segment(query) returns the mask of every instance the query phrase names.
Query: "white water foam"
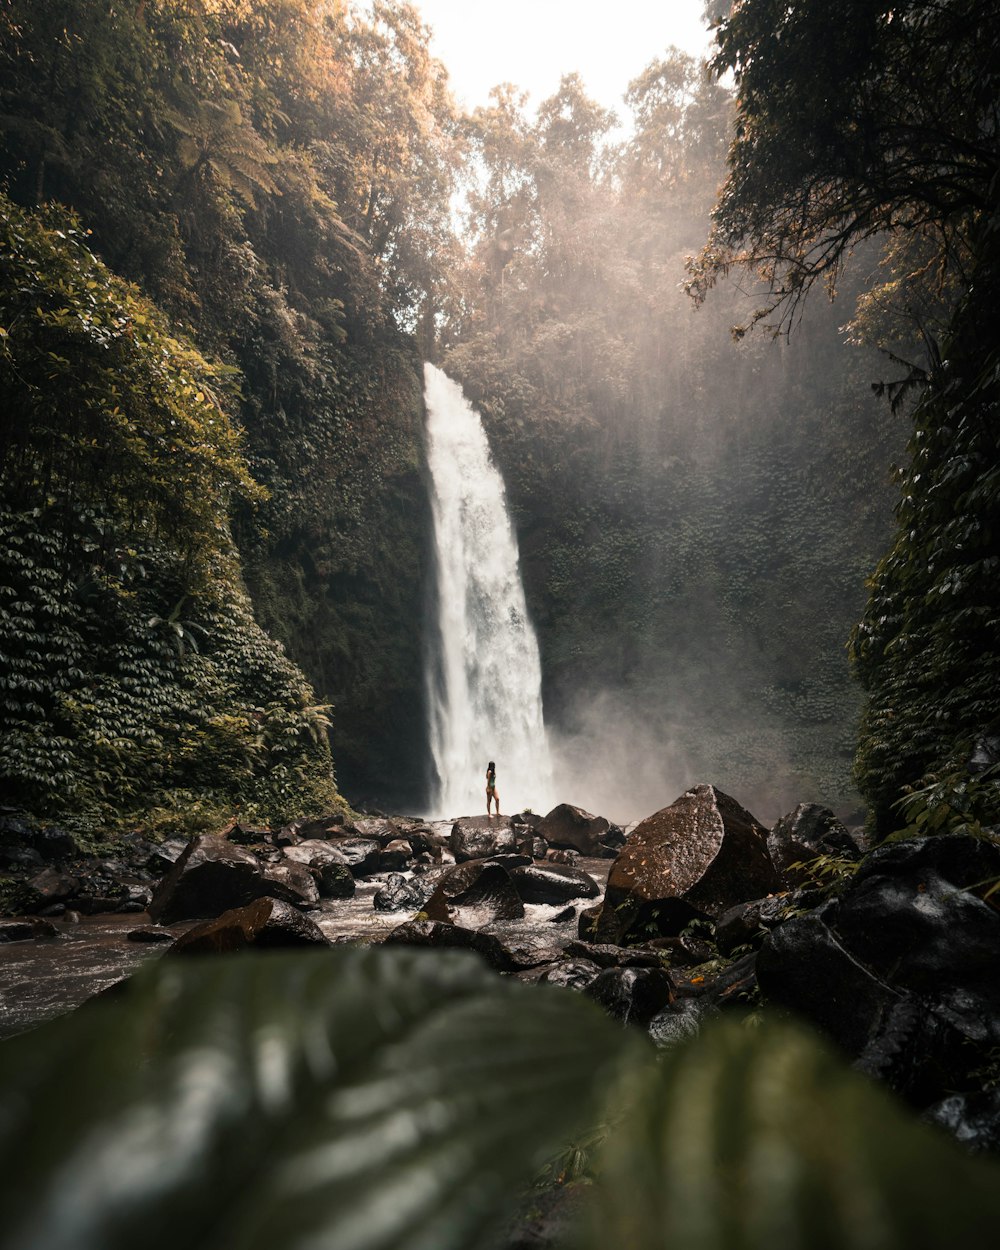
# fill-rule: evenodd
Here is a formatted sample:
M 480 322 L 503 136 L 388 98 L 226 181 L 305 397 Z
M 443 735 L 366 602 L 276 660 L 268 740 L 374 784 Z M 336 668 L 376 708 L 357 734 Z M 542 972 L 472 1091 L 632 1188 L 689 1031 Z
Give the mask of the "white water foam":
M 430 741 L 438 781 L 430 804 L 438 819 L 485 812 L 485 772 L 489 761 L 495 761 L 501 811 L 508 814 L 528 807 L 543 814 L 553 806 L 552 766 L 543 718 L 540 661 L 536 636 L 527 614 L 515 535 L 509 518 L 502 478 L 493 462 L 480 416 L 464 397 L 460 386 L 431 364 L 425 364 L 425 394 L 428 417 L 428 448 L 437 567 L 437 609 L 439 645 L 428 666 Z

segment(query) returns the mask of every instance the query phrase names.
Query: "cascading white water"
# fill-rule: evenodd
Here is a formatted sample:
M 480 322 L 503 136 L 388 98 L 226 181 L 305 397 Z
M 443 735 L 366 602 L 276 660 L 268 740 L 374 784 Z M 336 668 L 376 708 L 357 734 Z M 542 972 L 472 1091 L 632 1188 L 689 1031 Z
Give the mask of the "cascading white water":
M 437 567 L 437 604 L 440 651 L 429 666 L 430 741 L 438 776 L 437 794 L 432 798 L 433 815 L 443 818 L 485 811 L 485 772 L 489 761 L 495 761 L 501 811 L 508 814 L 528 807 L 543 814 L 553 806 L 552 768 L 542 713 L 541 674 L 537 640 L 527 614 L 515 536 L 508 516 L 503 481 L 492 460 L 480 416 L 465 399 L 460 386 L 431 364 L 425 364 L 425 394 L 428 417 L 428 448 Z

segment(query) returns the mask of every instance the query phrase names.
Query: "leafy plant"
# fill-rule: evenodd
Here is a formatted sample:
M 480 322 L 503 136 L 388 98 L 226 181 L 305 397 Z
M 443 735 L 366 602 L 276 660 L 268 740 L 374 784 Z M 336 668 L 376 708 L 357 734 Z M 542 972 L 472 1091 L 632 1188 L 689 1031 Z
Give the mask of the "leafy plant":
M 982 837 L 985 826 L 995 823 L 1000 817 L 1000 765 L 994 765 L 976 774 L 966 769 L 957 769 L 938 776 L 931 776 L 923 786 L 906 787 L 906 795 L 894 804 L 907 824 L 891 836 L 900 838 L 948 833 L 961 833 Z
M 592 1176 L 573 1246 L 653 1250 L 762 1250 L 774 1246 L 853 1250 L 907 1246 L 930 1250 L 983 1239 L 1000 1215 L 996 1165 L 971 1158 L 936 1130 L 920 1124 L 807 1033 L 784 1024 L 716 1024 L 658 1059 L 640 1035 L 616 1025 L 579 995 L 497 978 L 466 953 L 379 948 L 155 963 L 131 982 L 125 991 L 0 1045 L 0 1174 L 4 1201 L 3 1250 L 114 1250 L 130 1246 L 285 1250 L 485 1250 L 544 1160 Z

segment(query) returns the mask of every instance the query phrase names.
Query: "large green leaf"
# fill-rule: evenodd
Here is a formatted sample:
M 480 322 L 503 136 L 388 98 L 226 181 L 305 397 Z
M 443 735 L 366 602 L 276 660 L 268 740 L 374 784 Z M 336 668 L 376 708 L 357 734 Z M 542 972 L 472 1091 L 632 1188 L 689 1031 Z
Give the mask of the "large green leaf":
M 366 1250 L 470 1250 L 488 1244 L 493 1229 L 544 1157 L 590 1121 L 607 1072 L 638 1044 L 590 1003 L 570 993 L 499 980 L 466 953 L 347 949 L 315 955 L 279 954 L 160 963 L 138 977 L 119 999 L 94 1004 L 0 1047 L 0 1183 L 5 1191 L 0 1246 L 22 1250 L 97 1250 L 170 1247 Z
M 597 1250 L 831 1250 L 945 1250 L 955 1246 L 993 1243 L 1000 1220 L 1000 1167 L 968 1155 L 940 1131 L 919 1123 L 887 1093 L 851 1070 L 814 1035 L 781 1023 L 754 1029 L 724 1021 L 666 1056 L 660 1067 L 636 1066 L 628 1080 L 627 1110 L 608 1139 L 599 1186 L 595 1186 L 590 1243 Z

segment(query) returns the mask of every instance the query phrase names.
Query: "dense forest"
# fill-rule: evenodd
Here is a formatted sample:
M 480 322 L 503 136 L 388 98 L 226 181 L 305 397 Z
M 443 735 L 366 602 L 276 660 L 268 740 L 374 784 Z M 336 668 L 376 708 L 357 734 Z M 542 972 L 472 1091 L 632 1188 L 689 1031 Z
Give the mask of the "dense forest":
M 675 50 L 660 50 L 624 92 L 620 119 L 595 104 L 575 74 L 532 114 L 515 86 L 498 86 L 489 107 L 461 115 L 416 7 L 380 0 L 364 11 L 335 0 L 143 0 L 138 4 L 6 1 L 0 9 L 0 394 L 2 735 L 4 800 L 45 817 L 213 825 L 233 810 L 275 821 L 346 801 L 419 806 L 429 784 L 424 679 L 430 565 L 420 360 L 438 359 L 480 407 L 509 490 L 542 657 L 546 707 L 570 801 L 653 810 L 694 780 L 715 780 L 769 817 L 807 797 L 862 819 L 856 784 L 883 834 L 908 820 L 985 820 L 993 791 L 968 774 L 970 758 L 989 760 L 997 732 L 996 349 L 988 329 L 997 281 L 995 32 L 987 3 L 807 6 L 723 5 L 712 73 Z M 837 57 L 817 54 L 838 30 Z M 902 503 L 888 473 L 899 458 Z

